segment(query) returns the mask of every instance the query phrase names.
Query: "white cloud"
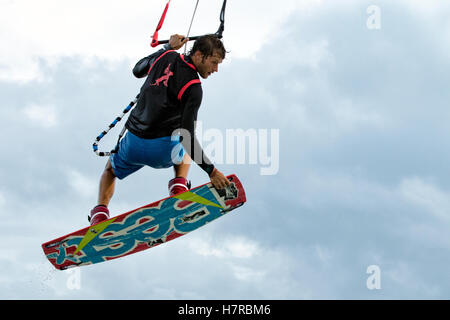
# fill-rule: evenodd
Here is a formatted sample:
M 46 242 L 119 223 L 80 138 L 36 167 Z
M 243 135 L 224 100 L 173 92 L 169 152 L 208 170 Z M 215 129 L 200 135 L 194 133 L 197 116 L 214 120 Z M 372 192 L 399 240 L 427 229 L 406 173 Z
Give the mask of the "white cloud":
M 443 293 L 440 287 L 437 283 L 428 282 L 424 281 L 423 277 L 417 269 L 417 265 L 413 265 L 408 261 L 395 261 L 394 263 L 390 263 L 381 269 L 382 278 L 381 278 L 383 290 L 387 289 L 390 291 L 396 287 L 402 288 L 411 294 L 412 293 L 420 293 L 420 296 L 431 298 L 438 297 Z
M 248 282 L 257 282 L 263 280 L 266 274 L 266 272 L 264 271 L 260 271 L 252 269 L 252 268 L 234 265 L 231 266 L 234 276 L 239 280 L 245 281 Z
M 97 179 L 90 178 L 75 170 L 69 170 L 67 176 L 68 182 L 72 189 L 80 196 L 84 198 L 95 198 L 97 191 L 98 183 Z
M 315 248 L 315 252 L 320 261 L 324 264 L 329 264 L 332 260 L 334 256 L 333 251 L 325 246 L 317 244 L 313 247 Z
M 39 60 L 56 61 L 63 56 L 98 57 L 114 61 L 125 58 L 135 60 L 154 50 L 148 45 L 167 0 L 152 1 L 132 0 L 127 2 L 102 0 L 90 1 L 85 0 L 75 1 L 42 0 L 38 3 L 24 0 L 2 2 L 0 13 L 0 31 L 0 41 L 3 45 L 0 51 L 0 79 L 4 81 L 23 81 L 46 78 L 38 66 Z M 231 53 L 240 57 L 249 57 L 259 50 L 264 43 L 271 41 L 274 33 L 290 14 L 297 9 L 314 5 L 320 1 L 308 0 L 300 1 L 294 0 L 284 1 L 282 6 L 275 2 L 251 0 L 247 1 L 229 2 L 227 6 L 225 30 L 225 42 Z M 195 1 L 172 1 L 164 26 L 159 35 L 161 40 L 174 33 L 186 34 Z M 222 0 L 215 1 L 201 1 L 194 22 L 191 35 L 215 32 L 219 25 L 219 16 Z M 264 20 L 264 25 L 258 22 Z
M 247 239 L 243 237 L 233 237 L 231 238 L 227 238 L 219 240 L 215 240 L 216 244 L 210 239 L 206 240 L 202 238 L 193 238 L 189 244 L 189 247 L 196 253 L 203 256 L 212 256 L 225 259 L 227 258 L 248 259 L 253 257 L 261 252 L 261 249 L 257 242 Z
M 425 209 L 431 214 L 444 222 L 450 222 L 450 192 L 443 191 L 431 183 L 425 181 L 417 176 L 412 178 L 405 178 L 401 183 L 399 187 L 400 194 L 408 201 L 417 206 L 418 205 Z
M 354 104 L 351 100 L 344 100 L 333 105 L 331 111 L 334 115 L 337 131 L 346 133 L 360 129 L 375 128 L 380 129 L 386 127 L 391 121 L 381 114 L 374 110 L 368 110 L 362 105 L 359 106 Z
M 54 106 L 48 105 L 43 105 L 31 104 L 23 109 L 22 113 L 23 112 L 26 117 L 34 123 L 45 128 L 53 127 L 57 125 L 57 114 Z
M 2 192 L 0 192 L 0 208 L 4 206 L 5 206 L 6 202 L 6 199 Z

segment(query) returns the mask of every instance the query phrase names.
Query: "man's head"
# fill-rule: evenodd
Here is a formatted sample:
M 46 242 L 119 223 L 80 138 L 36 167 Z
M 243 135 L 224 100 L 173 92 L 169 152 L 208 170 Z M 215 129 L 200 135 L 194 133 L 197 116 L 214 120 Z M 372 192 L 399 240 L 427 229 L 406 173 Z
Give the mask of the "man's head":
M 205 79 L 209 77 L 213 72 L 218 72 L 218 65 L 225 59 L 226 51 L 222 42 L 217 36 L 213 35 L 207 35 L 201 37 L 195 41 L 193 46 L 189 54 L 201 77 Z

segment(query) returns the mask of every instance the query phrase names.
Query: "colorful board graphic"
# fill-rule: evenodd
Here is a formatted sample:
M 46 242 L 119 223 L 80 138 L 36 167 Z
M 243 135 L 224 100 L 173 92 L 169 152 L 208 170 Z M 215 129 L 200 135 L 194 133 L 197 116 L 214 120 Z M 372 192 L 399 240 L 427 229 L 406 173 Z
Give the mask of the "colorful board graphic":
M 195 188 L 183 193 L 152 203 L 67 235 L 42 244 L 43 252 L 56 269 L 64 270 L 71 267 L 88 265 L 123 257 L 155 246 L 174 239 L 194 230 L 220 217 L 245 203 L 246 199 L 245 192 L 241 183 L 234 174 L 227 177 L 231 183 L 226 189 L 217 190 L 209 183 Z

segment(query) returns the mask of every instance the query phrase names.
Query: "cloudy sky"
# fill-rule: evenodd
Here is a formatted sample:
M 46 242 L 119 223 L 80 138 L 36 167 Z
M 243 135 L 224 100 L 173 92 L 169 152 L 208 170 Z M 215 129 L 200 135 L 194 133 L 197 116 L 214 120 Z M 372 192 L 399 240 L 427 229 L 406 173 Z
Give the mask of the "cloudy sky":
M 199 115 L 204 133 L 241 129 L 251 132 L 278 132 L 279 139 L 258 138 L 279 169 L 267 176 L 260 173 L 269 163 L 260 154 L 255 162 L 217 164 L 225 174 L 237 173 L 246 188 L 248 202 L 240 209 L 182 238 L 126 258 L 62 272 L 54 270 L 41 251 L 40 244 L 86 226 L 86 216 L 96 202 L 98 181 L 106 160 L 96 156 L 91 150 L 93 140 L 138 93 L 143 80 L 132 77 L 131 69 L 137 60 L 153 51 L 148 44 L 166 1 L 122 1 L 0 0 L 0 97 L 2 150 L 0 157 L 0 299 L 450 299 L 450 202 L 449 137 L 450 5 L 447 1 L 378 1 L 350 0 L 228 1 L 224 42 L 229 53 L 219 72 L 203 82 L 204 98 Z M 110 208 L 115 215 L 167 196 L 167 181 L 172 178 L 172 170 L 145 169 L 118 183 Z M 176 33 L 186 33 L 195 1 L 173 1 L 160 38 Z M 192 33 L 201 34 L 217 30 L 221 1 L 200 1 Z M 208 182 L 207 176 L 195 165 L 189 174 L 194 186 Z M 112 147 L 119 129 L 104 141 L 103 149 Z

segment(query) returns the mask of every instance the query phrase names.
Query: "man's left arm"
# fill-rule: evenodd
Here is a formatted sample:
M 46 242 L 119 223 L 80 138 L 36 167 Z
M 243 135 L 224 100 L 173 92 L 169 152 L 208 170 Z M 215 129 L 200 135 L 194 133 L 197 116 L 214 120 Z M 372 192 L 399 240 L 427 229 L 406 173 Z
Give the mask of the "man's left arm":
M 183 97 L 182 102 L 183 112 L 181 122 L 181 128 L 186 131 L 181 141 L 183 146 L 190 157 L 209 175 L 214 170 L 214 166 L 204 153 L 195 135 L 195 124 L 198 112 L 202 99 L 202 90 L 200 85 L 196 84 L 189 88 Z
M 197 115 L 202 99 L 202 90 L 200 85 L 192 85 L 185 94 L 186 94 L 182 101 L 183 107 L 183 111 L 181 125 L 182 129 L 186 131 L 187 135 L 183 137 L 181 142 L 186 151 L 191 158 L 195 162 L 208 174 L 214 187 L 218 189 L 222 189 L 229 185 L 230 183 L 223 173 L 216 169 L 212 162 L 208 159 L 195 135 L 195 122 L 197 119 Z

